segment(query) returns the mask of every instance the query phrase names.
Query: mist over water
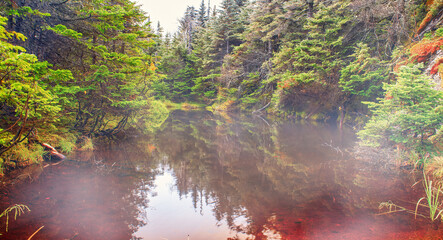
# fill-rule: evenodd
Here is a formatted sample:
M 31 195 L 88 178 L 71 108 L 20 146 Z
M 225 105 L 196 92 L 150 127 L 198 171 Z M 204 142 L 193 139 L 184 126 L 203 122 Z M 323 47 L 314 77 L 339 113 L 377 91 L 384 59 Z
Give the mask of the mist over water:
M 33 239 L 247 239 L 406 239 L 422 236 L 429 226 L 423 220 L 414 221 L 413 216 L 405 214 L 377 215 L 379 202 L 391 200 L 408 206 L 419 198 L 407 176 L 352 159 L 346 152 L 354 145 L 355 138 L 351 131 L 342 132 L 333 126 L 305 122 L 283 121 L 276 122 L 252 116 L 216 116 L 209 112 L 192 112 L 175 111 L 157 132 L 150 135 L 132 136 L 120 141 L 105 141 L 97 143 L 95 152 L 79 152 L 61 164 L 46 168 L 40 177 L 32 182 L 15 189 L 2 199 L 2 207 L 14 203 L 27 204 L 32 211 L 10 222 L 8 234 L 3 235 L 4 239 L 26 239 L 40 227 L 45 226 Z

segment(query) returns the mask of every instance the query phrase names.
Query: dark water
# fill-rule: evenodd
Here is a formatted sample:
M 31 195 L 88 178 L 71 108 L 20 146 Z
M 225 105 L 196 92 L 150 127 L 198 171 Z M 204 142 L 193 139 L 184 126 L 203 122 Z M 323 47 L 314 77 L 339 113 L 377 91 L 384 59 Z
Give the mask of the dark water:
M 175 111 L 156 134 L 132 137 L 125 140 L 100 143 L 94 152 L 78 152 L 59 165 L 46 167 L 40 177 L 31 182 L 4 192 L 0 198 L 2 209 L 14 203 L 27 204 L 32 211 L 10 222 L 7 234 L 3 220 L 0 239 L 27 239 L 40 227 L 45 226 L 31 239 L 155 239 L 159 240 L 256 239 L 439 239 L 440 231 L 433 230 L 425 220 L 414 220 L 414 216 L 403 213 L 379 215 L 378 203 L 389 200 L 413 209 L 421 193 L 412 187 L 412 182 L 405 173 L 392 172 L 380 166 L 355 160 L 347 156 L 346 150 L 353 145 L 354 138 L 352 133 L 340 133 L 335 127 L 293 122 L 274 122 L 255 117 L 224 118 L 207 112 L 187 112 Z

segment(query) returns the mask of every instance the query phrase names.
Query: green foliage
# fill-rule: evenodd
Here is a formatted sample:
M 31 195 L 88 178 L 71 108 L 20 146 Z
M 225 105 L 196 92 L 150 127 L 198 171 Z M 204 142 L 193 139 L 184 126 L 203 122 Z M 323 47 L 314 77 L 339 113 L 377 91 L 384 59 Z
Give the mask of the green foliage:
M 379 99 L 379 102 L 369 102 L 367 103 L 373 114 L 363 130 L 358 133 L 363 145 L 378 146 L 387 140 L 392 142 L 405 144 L 407 147 L 414 148 L 421 152 L 430 150 L 425 148 L 429 143 L 429 137 L 435 135 L 437 129 L 440 129 L 443 121 L 443 109 L 441 103 L 443 96 L 443 92 L 433 89 L 430 79 L 422 75 L 420 69 L 421 65 L 405 66 L 401 68 L 396 82 L 391 84 L 384 84 L 383 88 L 386 92 L 386 97 Z
M 21 143 L 19 144 L 18 144 L 8 152 L 7 158 L 8 162 L 9 160 L 13 160 L 16 162 L 16 166 L 24 166 L 36 163 L 39 163 L 43 161 L 43 156 L 45 153 L 44 149 L 41 145 L 37 144 L 27 144 Z
M 274 94 L 273 98 L 278 106 L 288 110 L 297 112 L 308 111 L 310 116 L 316 111 L 330 111 L 337 105 L 342 104 L 344 97 L 338 86 L 340 78 L 340 72 L 348 60 L 346 53 L 352 44 L 346 37 L 346 32 L 353 27 L 352 14 L 349 9 L 350 1 L 342 1 L 338 2 L 320 2 L 317 7 L 317 11 L 312 16 L 305 19 L 306 23 L 300 30 L 305 34 L 301 36 L 296 35 L 291 37 L 292 40 L 284 42 L 280 49 L 271 60 L 273 65 L 271 77 L 267 81 L 270 83 L 275 82 L 277 86 L 277 90 Z
M 440 29 L 437 29 L 434 33 L 436 37 L 443 37 L 443 28 L 438 28 Z
M 380 60 L 380 59 L 370 56 L 368 46 L 362 43 L 358 43 L 354 54 L 350 55 L 355 60 L 343 68 L 342 67 L 339 83 L 342 90 L 351 94 L 362 96 L 368 98 L 380 96 L 381 92 L 381 83 L 387 81 L 388 75 L 388 68 L 386 67 L 387 63 Z
M 75 135 L 71 134 L 64 134 L 64 135 L 61 140 L 60 139 L 58 144 L 60 147 L 62 152 L 65 153 L 70 153 L 75 149 L 76 141 L 77 139 Z
M 217 87 L 215 79 L 219 77 L 221 75 L 219 74 L 212 74 L 207 76 L 195 78 L 194 81 L 194 85 L 191 90 L 192 90 L 192 93 L 198 97 L 202 97 L 203 96 L 208 100 L 214 99 L 216 96 L 216 87 Z
M 66 110 L 76 114 L 75 129 L 88 134 L 108 135 L 123 130 L 127 124 L 142 109 L 149 107 L 149 89 L 152 80 L 158 87 L 158 82 L 161 77 L 156 72 L 156 60 L 150 55 L 149 48 L 155 45 L 152 39 L 153 35 L 149 26 L 145 22 L 147 18 L 138 6 L 128 0 L 121 1 L 117 4 L 107 4 L 108 1 L 97 1 L 85 2 L 85 8 L 75 14 L 88 14 L 94 17 L 94 21 L 86 21 L 84 26 L 68 23 L 64 25 L 60 24 L 46 28 L 68 41 L 85 54 L 79 59 L 64 59 L 64 61 L 80 61 L 81 65 L 73 69 L 74 75 L 78 80 L 75 87 L 68 90 L 76 99 L 78 103 L 66 105 Z
M 28 137 L 31 133 L 42 132 L 55 128 L 54 125 L 60 120 L 58 116 L 62 110 L 62 106 L 70 103 L 73 98 L 69 98 L 67 93 L 72 89 L 57 84 L 67 81 L 72 80 L 72 74 L 66 70 L 54 70 L 49 67 L 53 66 L 47 62 L 40 62 L 35 55 L 28 54 L 24 48 L 9 42 L 14 39 L 24 40 L 27 38 L 20 33 L 7 31 L 4 27 L 6 24 L 6 18 L 0 18 L 0 77 L 1 81 L 0 90 L 0 105 L 4 110 L 1 116 L 3 120 L 0 126 L 4 129 L 0 133 L 0 154 L 4 153 L 18 144 L 17 148 L 13 149 L 11 153 L 18 161 L 31 162 L 40 161 L 43 153 L 41 147 L 34 145 L 25 146 L 21 142 Z
M 10 9 L 7 13 L 7 15 L 18 16 L 20 17 L 34 15 L 34 16 L 43 17 L 48 17 L 52 15 L 49 13 L 43 13 L 38 10 L 32 8 L 28 6 L 22 6 L 24 7 L 14 8 Z
M 45 29 L 50 30 L 51 30 L 60 35 L 72 38 L 78 40 L 79 40 L 82 38 L 83 34 L 78 32 L 71 29 L 69 29 L 64 25 L 60 24 L 53 27 L 48 27 Z
M 76 135 L 66 134 L 65 127 L 90 135 L 111 135 L 124 129 L 128 123 L 134 124 L 136 116 L 149 108 L 152 112 L 158 104 L 151 105 L 150 87 L 152 83 L 158 83 L 162 77 L 156 72 L 158 58 L 152 56 L 153 35 L 145 14 L 134 2 L 127 0 L 112 1 L 102 0 L 57 3 L 57 7 L 53 7 L 45 1 L 31 1 L 1 4 L 3 14 L 7 14 L 8 18 L 0 17 L 0 107 L 2 108 L 0 129 L 0 153 L 5 161 L 15 160 L 29 162 L 40 161 L 43 150 L 38 143 L 48 142 L 66 152 L 73 151 Z M 48 61 L 39 61 L 35 55 L 43 58 Z M 27 54 L 27 50 L 37 55 Z

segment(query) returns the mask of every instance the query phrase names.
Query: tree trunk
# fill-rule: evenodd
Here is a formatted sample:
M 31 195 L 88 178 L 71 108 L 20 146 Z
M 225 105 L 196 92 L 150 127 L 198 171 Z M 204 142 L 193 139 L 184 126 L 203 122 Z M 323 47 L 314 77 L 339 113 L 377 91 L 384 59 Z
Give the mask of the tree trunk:
M 96 58 L 95 51 L 93 51 L 92 56 L 92 64 L 95 65 L 96 63 Z M 93 39 L 93 45 L 95 46 L 97 39 L 97 38 L 94 34 Z
M 226 55 L 230 54 L 229 53 L 229 47 L 230 41 L 229 43 L 229 38 L 227 38 L 226 49 Z
M 14 19 L 12 15 L 11 15 L 7 17 L 9 18 L 8 19 L 7 30 L 11 31 L 12 29 L 13 31 Z
M 313 15 L 314 1 L 312 0 L 307 0 L 308 10 L 308 17 L 311 18 L 313 17 Z

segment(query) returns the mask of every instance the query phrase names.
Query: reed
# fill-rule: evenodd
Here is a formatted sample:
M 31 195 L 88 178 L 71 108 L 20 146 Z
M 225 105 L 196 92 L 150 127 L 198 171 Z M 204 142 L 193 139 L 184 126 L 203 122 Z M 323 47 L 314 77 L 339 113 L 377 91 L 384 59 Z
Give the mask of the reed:
M 416 205 L 415 214 L 416 217 L 417 215 L 418 207 L 423 205 L 419 204 L 424 200 L 428 201 L 427 202 L 427 208 L 429 208 L 429 217 L 433 223 L 435 221 L 442 215 L 443 209 L 441 209 L 442 202 L 439 199 L 439 197 L 442 192 L 442 187 L 441 183 L 436 183 L 437 187 L 433 186 L 433 181 L 427 177 L 425 173 L 424 174 L 424 184 L 426 196 L 419 199 L 419 200 Z
M 397 205 L 390 201 L 380 203 L 379 209 L 387 209 L 386 211 L 377 215 L 391 214 L 397 212 L 404 212 L 414 214 L 416 219 L 418 216 L 430 219 L 434 226 L 434 227 L 438 228 L 438 225 L 443 218 L 443 212 L 442 205 L 443 207 L 443 202 L 440 196 L 443 192 L 443 188 L 442 183 L 437 181 L 436 183 L 426 176 L 426 172 L 423 172 L 424 180 L 424 188 L 426 196 L 419 199 L 416 204 L 415 211 L 413 211 L 404 207 Z M 429 214 L 425 215 L 419 212 L 419 207 L 421 207 L 429 209 Z M 426 199 L 426 204 L 421 203 Z

